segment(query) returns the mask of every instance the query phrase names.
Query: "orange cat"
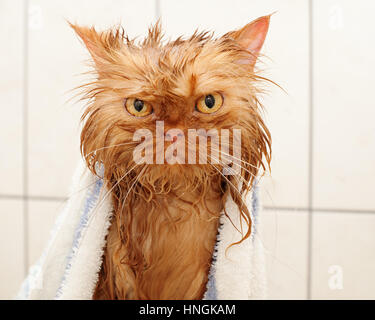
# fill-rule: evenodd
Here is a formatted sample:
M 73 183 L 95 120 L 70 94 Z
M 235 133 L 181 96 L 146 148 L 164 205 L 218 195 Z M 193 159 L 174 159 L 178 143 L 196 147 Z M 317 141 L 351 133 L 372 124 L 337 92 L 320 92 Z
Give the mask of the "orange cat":
M 255 74 L 254 67 L 268 29 L 270 16 L 264 16 L 237 30 L 216 39 L 207 33 L 195 33 L 189 38 L 163 42 L 159 23 L 150 28 L 148 36 L 141 44 L 127 38 L 121 28 L 100 33 L 93 29 L 71 25 L 85 44 L 93 59 L 95 80 L 84 86 L 84 98 L 88 99 L 88 106 L 82 118 L 85 122 L 81 136 L 81 149 L 90 170 L 96 174 L 97 163 L 104 164 L 104 180 L 113 200 L 114 211 L 98 283 L 93 299 L 201 299 L 205 290 L 218 228 L 218 220 L 228 194 L 232 196 L 248 226 L 243 235 L 243 239 L 249 238 L 251 222 L 249 211 L 243 203 L 241 196 L 248 191 L 259 170 L 270 162 L 271 144 L 270 134 L 260 115 L 261 106 L 257 98 L 260 89 L 258 84 L 265 79 Z M 179 135 L 187 134 L 189 129 L 237 129 L 241 130 L 241 150 L 239 163 L 231 165 L 232 169 L 239 165 L 239 175 L 223 175 L 224 162 L 209 155 L 210 163 L 199 163 L 200 153 L 195 164 L 158 162 L 158 156 L 175 143 Z M 146 129 L 153 134 L 148 146 L 152 156 L 152 163 L 137 163 L 134 159 L 134 151 L 142 142 L 133 138 L 137 129 Z M 166 138 L 163 146 L 154 148 L 158 134 L 155 125 L 157 121 L 162 121 L 164 126 L 163 139 L 171 129 L 177 129 L 178 134 Z M 183 151 L 188 152 L 193 146 L 188 142 Z M 234 151 L 231 143 L 227 150 L 227 155 Z M 210 139 L 208 146 L 214 146 Z

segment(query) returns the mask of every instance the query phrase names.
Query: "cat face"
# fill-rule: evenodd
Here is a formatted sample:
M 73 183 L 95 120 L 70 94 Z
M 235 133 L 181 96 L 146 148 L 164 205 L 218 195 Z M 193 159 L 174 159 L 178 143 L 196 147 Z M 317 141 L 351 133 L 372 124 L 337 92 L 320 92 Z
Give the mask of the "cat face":
M 148 37 L 142 42 L 138 44 L 126 37 L 120 28 L 100 33 L 93 28 L 72 26 L 88 48 L 93 60 L 95 80 L 84 87 L 84 96 L 89 102 L 83 117 L 85 121 L 81 136 L 81 149 L 89 168 L 95 172 L 95 163 L 103 163 L 105 168 L 105 177 L 109 180 L 113 179 L 118 180 L 126 175 L 135 176 L 152 187 L 162 180 L 167 184 L 172 180 L 196 183 L 210 175 L 220 174 L 224 166 L 219 160 L 216 165 L 198 163 L 199 153 L 195 164 L 187 163 L 183 164 L 171 165 L 164 161 L 164 165 L 157 164 L 157 155 L 164 152 L 180 135 L 185 136 L 183 150 L 187 153 L 193 147 L 188 142 L 188 130 L 216 130 L 219 134 L 223 129 L 229 131 L 229 137 L 233 138 L 233 129 L 241 130 L 241 150 L 237 164 L 241 178 L 244 182 L 251 182 L 263 164 L 263 157 L 269 162 L 270 135 L 261 118 L 258 98 L 260 77 L 255 74 L 254 66 L 267 32 L 270 17 L 266 16 L 258 19 L 239 30 L 231 32 L 217 39 L 207 33 L 196 33 L 188 39 L 179 38 L 175 41 L 163 42 L 159 23 L 150 29 Z M 151 132 L 152 136 L 145 147 L 152 148 L 152 163 L 138 165 L 134 160 L 134 150 L 142 141 L 134 141 L 134 136 L 139 129 Z M 161 147 L 157 147 L 156 123 L 163 124 L 162 135 L 165 141 Z M 230 138 L 227 153 L 234 152 Z M 208 139 L 208 149 L 213 144 Z

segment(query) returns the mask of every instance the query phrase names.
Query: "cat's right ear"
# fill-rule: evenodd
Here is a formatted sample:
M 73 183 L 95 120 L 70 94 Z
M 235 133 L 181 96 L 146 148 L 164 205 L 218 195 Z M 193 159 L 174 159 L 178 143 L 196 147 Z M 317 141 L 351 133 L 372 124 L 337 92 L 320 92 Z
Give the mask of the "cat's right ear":
M 109 62 L 113 62 L 114 55 L 117 50 L 120 49 L 123 44 L 124 34 L 123 30 L 119 28 L 112 30 L 101 32 L 96 31 L 95 27 L 84 27 L 69 23 L 69 24 L 80 38 L 83 42 L 94 60 L 95 64 L 98 69 L 102 67 Z
M 244 27 L 238 30 L 227 33 L 226 36 L 227 36 L 235 40 L 241 47 L 249 52 L 251 56 L 248 58 L 240 61 L 241 64 L 247 64 L 253 67 L 255 65 L 257 58 L 265 40 L 268 31 L 270 20 L 271 15 L 264 16 L 257 19 L 244 26 Z

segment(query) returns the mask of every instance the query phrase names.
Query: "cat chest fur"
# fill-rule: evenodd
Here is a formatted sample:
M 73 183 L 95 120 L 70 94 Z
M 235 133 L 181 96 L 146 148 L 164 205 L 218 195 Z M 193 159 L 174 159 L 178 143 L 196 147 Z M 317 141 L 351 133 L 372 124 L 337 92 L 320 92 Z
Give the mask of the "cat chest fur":
M 204 293 L 218 229 L 218 219 L 223 207 L 223 196 L 220 190 L 211 190 L 205 193 L 204 197 L 198 198 L 198 191 L 189 192 L 176 190 L 167 194 L 156 196 L 147 201 L 134 194 L 125 206 L 119 201 L 114 202 L 115 211 L 107 238 L 107 243 L 99 279 L 94 295 L 94 299 L 201 299 Z

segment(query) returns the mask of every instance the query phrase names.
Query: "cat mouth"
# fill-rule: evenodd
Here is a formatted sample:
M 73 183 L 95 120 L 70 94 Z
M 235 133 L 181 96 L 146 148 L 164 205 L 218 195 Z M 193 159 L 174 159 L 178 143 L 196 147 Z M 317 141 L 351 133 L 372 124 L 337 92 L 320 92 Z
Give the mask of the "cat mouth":
M 165 157 L 165 164 L 168 165 L 173 165 L 184 164 L 186 163 L 185 158 L 184 158 L 179 155 L 177 150 L 175 150 L 170 154 L 166 154 Z

